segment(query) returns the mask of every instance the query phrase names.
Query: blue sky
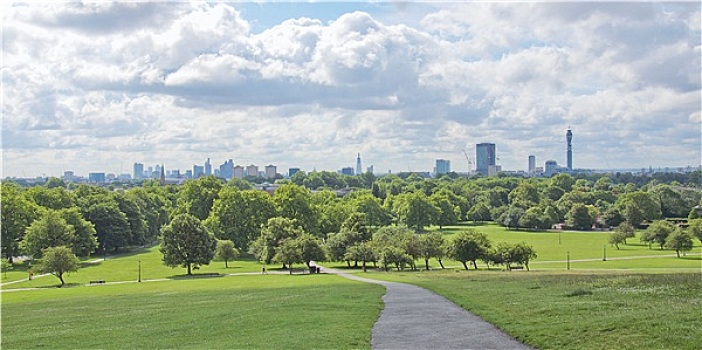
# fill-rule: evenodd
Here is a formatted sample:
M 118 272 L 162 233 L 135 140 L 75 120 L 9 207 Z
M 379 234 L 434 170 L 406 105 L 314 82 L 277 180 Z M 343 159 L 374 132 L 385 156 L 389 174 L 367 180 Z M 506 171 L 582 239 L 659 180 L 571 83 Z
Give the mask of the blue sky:
M 452 160 L 453 171 L 471 171 L 462 150 L 474 157 L 474 144 L 493 141 L 504 169 L 525 170 L 528 156 L 535 155 L 539 166 L 549 159 L 565 164 L 565 130 L 572 127 L 575 168 L 631 168 L 699 165 L 701 156 L 700 2 L 665 3 L 519 2 L 437 2 L 411 3 L 381 2 L 307 3 L 124 2 L 22 3 L 2 2 L 2 138 L 2 176 L 60 175 L 68 169 L 82 175 L 92 171 L 129 172 L 134 161 L 183 171 L 210 158 L 215 167 L 230 158 L 237 164 L 276 164 L 282 172 L 291 167 L 332 171 L 355 164 L 355 155 L 360 152 L 365 166 L 373 164 L 376 171 L 431 171 L 437 158 Z

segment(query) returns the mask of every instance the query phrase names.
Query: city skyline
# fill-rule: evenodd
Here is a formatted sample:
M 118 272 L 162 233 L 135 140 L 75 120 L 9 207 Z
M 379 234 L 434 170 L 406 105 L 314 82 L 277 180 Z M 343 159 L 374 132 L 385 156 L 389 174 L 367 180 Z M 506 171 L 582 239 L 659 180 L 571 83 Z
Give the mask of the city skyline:
M 214 167 L 231 158 L 238 164 L 276 164 L 279 169 L 334 170 L 355 166 L 354 158 L 359 152 L 376 173 L 432 170 L 436 158 L 450 160 L 453 172 L 473 171 L 461 152 L 476 155 L 475 144 L 496 143 L 500 166 L 506 170 L 525 170 L 528 155 L 535 155 L 540 167 L 549 159 L 567 167 L 564 129 L 573 128 L 573 165 L 574 169 L 648 168 L 698 166 L 702 157 L 699 2 L 593 3 L 453 3 L 449 2 L 243 3 L 169 2 L 152 3 L 3 3 L 2 138 L 2 177 L 61 176 L 65 170 L 84 175 L 91 172 L 130 173 L 133 163 L 162 164 L 182 171 L 210 157 Z

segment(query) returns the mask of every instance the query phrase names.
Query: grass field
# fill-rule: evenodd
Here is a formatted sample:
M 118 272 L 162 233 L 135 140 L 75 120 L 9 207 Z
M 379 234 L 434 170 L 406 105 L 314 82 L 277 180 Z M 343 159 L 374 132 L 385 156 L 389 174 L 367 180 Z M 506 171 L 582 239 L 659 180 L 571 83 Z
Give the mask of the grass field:
M 448 271 L 373 273 L 367 277 L 414 284 L 434 291 L 495 325 L 521 341 L 540 349 L 699 349 L 702 339 L 702 273 L 650 274 L 599 273 L 581 272 L 559 273 L 533 272 L 463 271 Z
M 312 347 L 333 349 L 356 348 L 369 348 L 371 328 L 382 308 L 381 296 L 385 292 L 381 286 L 350 281 L 331 275 L 263 275 L 259 276 L 234 276 L 185 280 L 118 284 L 100 286 L 8 292 L 2 293 L 2 349 L 48 348 L 53 349 L 97 348 L 219 348 L 306 349 Z
M 65 277 L 66 283 L 71 285 L 88 283 L 92 280 L 103 280 L 107 282 L 124 281 L 137 281 L 139 276 L 139 260 L 141 264 L 141 276 L 143 280 L 153 279 L 170 278 L 181 276 L 186 273 L 186 268 L 171 268 L 162 264 L 162 256 L 157 246 L 146 248 L 138 249 L 130 253 L 114 257 L 110 257 L 106 260 L 93 263 L 84 262 L 80 270 Z M 223 261 L 213 261 L 208 265 L 201 266 L 199 270 L 195 270 L 194 274 L 209 274 L 213 273 L 228 274 L 251 272 L 261 272 L 261 263 L 253 260 L 228 261 L 228 269 Z M 37 278 L 30 281 L 9 285 L 3 288 L 22 288 L 55 286 L 60 284 L 58 279 L 52 276 Z M 13 271 L 8 274 L 7 282 L 16 279 L 28 279 L 26 266 L 18 267 L 19 271 Z M 95 257 L 89 260 L 102 259 L 102 257 Z

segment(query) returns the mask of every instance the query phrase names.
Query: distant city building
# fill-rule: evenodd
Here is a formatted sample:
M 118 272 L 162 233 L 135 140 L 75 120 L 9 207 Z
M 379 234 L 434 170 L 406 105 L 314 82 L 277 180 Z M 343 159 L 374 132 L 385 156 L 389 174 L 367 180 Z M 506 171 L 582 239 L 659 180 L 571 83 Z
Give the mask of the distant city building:
M 265 177 L 269 179 L 275 179 L 275 178 L 277 174 L 277 167 L 274 165 L 270 165 L 265 166 Z
M 161 186 L 165 185 L 165 167 L 162 165 L 161 164 L 160 170 L 159 183 Z
M 345 167 L 341 169 L 341 174 L 344 175 L 348 175 L 353 176 L 354 174 L 354 168 L 352 167 Z
M 490 165 L 488 169 L 488 176 L 494 176 L 498 174 L 498 173 L 502 171 L 502 169 L 501 165 Z
M 489 171 L 490 167 L 496 165 L 496 152 L 494 143 L 481 143 L 476 145 L 476 172 L 480 173 L 484 175 L 489 175 Z
M 567 167 L 568 171 L 572 171 L 573 170 L 572 157 L 572 132 L 570 128 L 569 128 L 566 133 L 567 147 Z
M 244 172 L 244 168 L 240 165 L 236 165 L 233 169 L 233 178 L 238 178 L 240 179 L 245 177 Z
M 532 174 L 535 173 L 536 169 L 536 158 L 534 155 L 530 155 L 528 158 L 528 173 Z
M 295 168 L 289 168 L 288 175 L 290 177 L 291 177 L 296 174 L 296 173 L 300 171 L 300 168 L 299 168 L 293 167 Z
M 204 175 L 207 176 L 212 175 L 212 167 L 211 165 L 210 158 L 207 158 L 207 159 L 204 165 Z
M 205 175 L 204 166 L 194 165 L 193 166 L 193 174 L 192 178 L 196 179 Z
M 144 165 L 141 163 L 134 163 L 133 168 L 133 178 L 136 179 L 142 179 L 144 175 Z
M 436 159 L 435 164 L 435 173 L 436 175 L 440 175 L 448 173 L 451 171 L 450 166 L 450 160 L 440 159 Z
M 67 182 L 71 182 L 74 181 L 75 177 L 75 175 L 73 171 L 65 171 L 63 175 L 63 180 Z
M 544 173 L 544 175 L 549 176 L 550 176 L 558 172 L 558 165 L 556 161 L 554 160 L 549 160 L 545 162 Z
M 371 165 L 367 167 L 367 172 L 371 173 L 372 175 L 374 172 L 374 165 Z
M 356 163 L 356 170 L 355 175 L 360 175 L 362 172 L 362 164 L 361 160 L 360 153 L 358 153 Z
M 101 184 L 106 182 L 106 176 L 104 172 L 99 172 L 101 173 L 89 173 L 88 181 L 91 183 Z
M 219 166 L 219 172 L 218 176 L 225 179 L 232 179 L 234 176 L 234 163 L 232 159 L 229 159 Z
M 193 177 L 193 173 L 192 170 L 186 170 L 185 174 L 185 178 L 190 179 L 194 178 Z
M 256 177 L 259 175 L 258 172 L 258 166 L 252 164 L 246 167 L 246 176 Z

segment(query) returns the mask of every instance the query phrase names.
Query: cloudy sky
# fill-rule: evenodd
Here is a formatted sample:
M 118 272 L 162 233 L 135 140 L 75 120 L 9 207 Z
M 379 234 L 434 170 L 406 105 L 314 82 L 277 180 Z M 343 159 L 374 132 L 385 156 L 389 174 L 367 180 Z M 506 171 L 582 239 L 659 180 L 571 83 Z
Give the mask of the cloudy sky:
M 62 175 L 63 171 L 130 173 L 134 161 L 184 171 L 210 157 L 215 167 L 231 157 L 236 164 L 276 164 L 282 173 L 290 167 L 331 171 L 355 164 L 356 153 L 361 153 L 364 167 L 373 164 L 376 172 L 431 171 L 437 157 L 451 160 L 454 171 L 469 171 L 462 149 L 474 159 L 476 142 L 495 142 L 500 163 L 504 169 L 525 171 L 529 154 L 537 156 L 537 166 L 550 159 L 565 165 L 565 130 L 572 127 L 575 168 L 630 168 L 699 165 L 701 156 L 700 2 L 674 3 L 550 3 L 374 2 L 328 3 L 87 2 L 59 3 L 50 2 L 2 3 L 2 176 Z

